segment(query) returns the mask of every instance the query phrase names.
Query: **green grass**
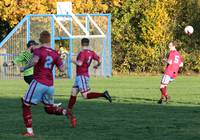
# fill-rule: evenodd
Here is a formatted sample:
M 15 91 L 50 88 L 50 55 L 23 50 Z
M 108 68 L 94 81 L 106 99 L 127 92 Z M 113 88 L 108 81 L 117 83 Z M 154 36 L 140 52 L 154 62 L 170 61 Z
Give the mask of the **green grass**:
M 27 85 L 22 80 L 18 80 L 0 81 L 0 140 L 24 140 L 28 139 L 41 140 L 196 140 L 200 139 L 200 77 L 180 77 L 169 85 L 168 91 L 172 99 L 170 103 L 166 105 L 159 105 L 156 103 L 160 96 L 159 85 L 161 76 L 148 76 L 144 77 L 134 76 L 130 77 L 124 76 L 122 77 L 113 77 L 108 79 L 94 78 L 91 81 L 91 87 L 93 91 L 104 91 L 104 89 L 108 89 L 113 98 L 113 103 L 111 104 L 102 99 L 89 100 L 85 100 L 79 95 L 74 111 L 77 118 L 78 123 L 76 128 L 69 128 L 69 121 L 63 116 L 51 116 L 45 113 L 41 104 L 37 106 L 32 107 L 33 119 L 33 126 L 36 136 L 35 138 L 26 138 L 21 136 L 20 133 L 25 131 L 21 114 L 21 104 L 19 98 L 23 95 L 27 88 Z M 56 90 L 55 97 L 55 102 L 62 102 L 64 107 L 65 107 L 69 98 L 71 88 L 73 81 L 71 80 L 55 80 L 55 86 Z

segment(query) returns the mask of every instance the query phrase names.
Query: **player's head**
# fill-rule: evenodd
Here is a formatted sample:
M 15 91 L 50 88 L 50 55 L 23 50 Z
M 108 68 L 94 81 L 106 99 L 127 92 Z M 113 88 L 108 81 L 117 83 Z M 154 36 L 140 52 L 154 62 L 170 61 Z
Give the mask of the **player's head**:
M 87 38 L 83 38 L 81 41 L 81 46 L 84 47 L 88 47 L 89 45 L 89 39 Z
M 51 37 L 49 32 L 45 30 L 41 32 L 40 35 L 40 36 L 39 40 L 41 44 L 48 43 L 50 43 L 50 39 Z
M 27 47 L 32 53 L 33 51 L 33 46 L 39 45 L 36 41 L 32 40 L 31 40 L 27 43 Z
M 173 41 L 169 43 L 168 46 L 170 50 L 176 50 L 177 42 L 178 41 Z

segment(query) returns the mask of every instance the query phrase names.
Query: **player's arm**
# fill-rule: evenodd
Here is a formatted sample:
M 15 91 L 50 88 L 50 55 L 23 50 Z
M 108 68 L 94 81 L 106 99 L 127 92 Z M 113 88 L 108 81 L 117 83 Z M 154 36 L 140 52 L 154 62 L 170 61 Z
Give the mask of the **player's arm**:
M 15 58 L 13 61 L 5 62 L 4 62 L 3 66 L 7 67 L 8 66 L 12 66 L 22 63 L 24 60 L 24 56 L 23 52 L 21 53 L 17 56 Z
M 165 62 L 166 62 L 167 66 L 171 65 L 173 61 L 173 56 L 169 54 L 167 59 L 162 60 Z
M 56 62 L 56 66 L 58 67 L 59 71 L 64 72 L 65 71 L 65 67 L 60 57 L 61 56 L 58 56 Z
M 40 58 L 36 55 L 34 56 L 33 57 L 26 66 L 20 68 L 20 71 L 23 72 L 28 69 L 32 67 L 38 63 L 39 59 Z
M 181 62 L 179 66 L 179 67 L 183 67 L 183 58 L 184 57 L 180 56 L 180 60 Z
M 22 63 L 24 61 L 24 57 L 23 53 L 20 53 L 18 56 L 17 55 L 13 61 L 5 62 L 4 62 L 3 66 L 7 67 L 8 66 L 14 66 L 14 65 Z
M 71 62 L 76 65 L 78 66 L 82 66 L 83 62 L 84 61 L 71 59 Z
M 83 65 L 84 57 L 84 53 L 80 52 L 77 57 L 77 60 L 75 60 L 71 58 L 71 62 L 76 65 L 78 66 L 82 66 Z
M 95 60 L 97 61 L 97 64 L 92 67 L 95 69 L 97 69 L 101 64 L 102 63 L 100 57 L 99 60 Z
M 168 65 L 171 65 L 172 63 L 172 59 L 168 59 L 167 62 Z
M 183 67 L 183 62 L 181 62 L 179 66 L 179 67 Z
M 58 67 L 59 71 L 64 72 L 65 71 L 65 67 L 63 63 L 62 65 Z
M 32 67 L 38 63 L 40 58 L 39 55 L 40 57 L 40 50 L 39 49 L 35 49 L 33 53 L 33 57 L 25 67 L 21 67 L 20 70 L 22 72 Z
M 15 58 L 12 62 L 13 65 L 21 64 L 24 60 L 24 52 L 21 53 L 16 57 Z
M 92 67 L 95 69 L 97 69 L 101 64 L 101 59 L 94 51 L 93 53 L 93 59 L 98 63 Z
M 10 62 L 4 62 L 3 65 L 4 67 L 13 66 L 15 65 L 13 61 L 8 61 Z

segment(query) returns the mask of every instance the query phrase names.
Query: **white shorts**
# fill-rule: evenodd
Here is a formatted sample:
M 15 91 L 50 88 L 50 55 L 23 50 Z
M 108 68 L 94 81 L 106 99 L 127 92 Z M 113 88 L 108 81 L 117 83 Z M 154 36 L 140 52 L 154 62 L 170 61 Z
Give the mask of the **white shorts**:
M 90 90 L 89 83 L 90 78 L 86 76 L 81 75 L 83 76 L 81 76 L 80 74 L 78 77 L 77 75 L 74 83 L 73 88 L 76 88 L 82 93 L 88 92 Z
M 163 75 L 161 82 L 161 84 L 167 85 L 175 79 L 172 78 L 168 75 Z
M 54 87 L 52 86 L 47 86 L 41 83 L 40 83 L 33 79 L 29 87 L 29 88 L 25 94 L 23 98 L 25 102 L 29 104 L 33 104 L 35 105 L 39 103 L 40 102 L 41 102 L 46 105 L 50 105 L 54 104 L 54 98 L 53 100 L 54 92 Z

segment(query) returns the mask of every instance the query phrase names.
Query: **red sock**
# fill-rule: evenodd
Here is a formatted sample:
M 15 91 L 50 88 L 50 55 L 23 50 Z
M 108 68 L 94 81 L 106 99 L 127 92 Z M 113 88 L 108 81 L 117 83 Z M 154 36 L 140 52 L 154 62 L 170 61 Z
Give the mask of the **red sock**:
M 101 93 L 91 92 L 89 92 L 87 95 L 87 99 L 90 99 L 102 97 L 105 95 Z
M 72 96 L 72 94 L 68 103 L 68 108 L 71 109 L 72 109 L 74 105 L 76 102 L 76 100 L 77 96 Z
M 51 106 L 47 106 L 46 105 L 45 110 L 48 114 L 61 115 L 63 115 L 63 111 L 64 109 L 60 107 Z
M 160 89 L 162 96 L 166 97 L 167 95 L 166 85 L 164 88 L 160 88 Z
M 22 102 L 23 106 L 22 104 L 23 112 L 23 117 L 24 123 L 26 127 L 27 128 L 31 128 L 32 126 L 32 116 L 30 106 L 28 106 L 23 103 Z

